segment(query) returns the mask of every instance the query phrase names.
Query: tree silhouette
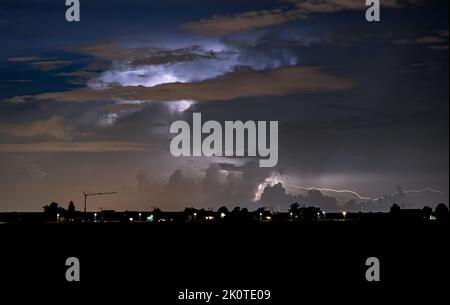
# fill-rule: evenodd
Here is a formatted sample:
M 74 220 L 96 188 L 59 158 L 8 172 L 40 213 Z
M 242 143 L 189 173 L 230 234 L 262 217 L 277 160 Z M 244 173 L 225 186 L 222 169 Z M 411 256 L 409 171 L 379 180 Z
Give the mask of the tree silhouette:
M 265 207 L 261 207 L 255 210 L 257 211 L 254 212 L 259 213 L 264 213 L 266 208 Z
M 297 216 L 299 213 L 300 209 L 300 205 L 296 202 L 290 205 L 289 212 L 292 213 Z
M 240 221 L 241 219 L 241 210 L 239 206 L 238 206 L 234 208 L 233 209 L 230 214 L 232 220 L 235 221 Z
M 223 213 L 228 214 L 229 212 L 227 207 L 225 206 L 223 206 L 219 208 L 218 211 L 219 214 Z
M 229 212 L 226 206 L 223 206 L 218 209 L 218 213 L 220 218 L 226 218 L 226 216 L 227 216 Z
M 449 210 L 447 206 L 443 203 L 439 203 L 436 207 L 435 212 L 436 219 L 442 221 L 447 221 L 449 218 Z
M 48 205 L 46 205 L 43 207 L 44 211 L 44 215 L 47 221 L 55 221 L 57 216 L 57 214 L 63 215 L 65 211 L 64 208 L 60 207 L 57 202 L 53 202 Z
M 422 208 L 423 217 L 424 219 L 429 220 L 432 213 L 432 208 L 428 207 L 430 206 L 426 206 Z
M 76 211 L 75 206 L 73 201 L 70 201 L 68 207 L 67 212 L 70 213 L 74 213 Z
M 161 219 L 162 215 L 162 211 L 158 208 L 154 208 L 151 214 L 153 215 L 153 220 L 155 221 L 159 221 Z
M 73 220 L 75 216 L 76 212 L 75 206 L 73 201 L 70 201 L 67 209 L 66 215 L 69 220 Z
M 236 206 L 232 211 L 231 213 L 237 214 L 240 213 L 240 209 L 241 210 L 239 206 Z
M 394 203 L 391 207 L 390 210 L 390 214 L 392 214 L 394 216 L 398 216 L 400 213 L 401 208 L 400 207 L 398 204 Z
M 311 220 L 316 219 L 321 212 L 320 208 L 316 207 L 301 207 L 299 210 L 303 220 Z
M 245 221 L 251 221 L 251 219 L 252 217 L 247 208 L 242 208 L 240 213 L 241 217 L 242 220 Z
M 187 207 L 186 207 L 184 211 L 184 217 L 185 221 L 191 221 L 191 220 L 193 216 L 194 211 L 193 210 L 195 209 Z

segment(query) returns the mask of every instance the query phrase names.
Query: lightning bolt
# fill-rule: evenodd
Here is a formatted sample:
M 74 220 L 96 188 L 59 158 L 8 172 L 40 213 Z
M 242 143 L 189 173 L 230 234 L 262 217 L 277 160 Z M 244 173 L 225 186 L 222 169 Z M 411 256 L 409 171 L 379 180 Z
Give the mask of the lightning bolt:
M 306 190 L 310 190 L 327 191 L 339 193 L 350 193 L 354 195 L 359 199 L 366 200 L 372 200 L 373 198 L 363 196 L 356 192 L 352 190 L 338 190 L 327 188 L 308 187 L 299 186 L 293 185 L 286 185 L 297 189 Z

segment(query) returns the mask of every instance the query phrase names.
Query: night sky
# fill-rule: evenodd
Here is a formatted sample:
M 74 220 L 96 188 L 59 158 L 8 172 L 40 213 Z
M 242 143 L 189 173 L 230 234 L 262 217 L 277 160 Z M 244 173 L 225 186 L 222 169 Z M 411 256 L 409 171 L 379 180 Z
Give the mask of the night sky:
M 117 191 L 117 195 L 91 199 L 89 209 L 144 210 L 156 206 L 164 210 L 180 210 L 187 206 L 217 208 L 221 206 L 269 207 L 284 210 L 294 201 L 317 206 L 326 210 L 359 209 L 362 202 L 367 210 L 386 210 L 394 201 L 409 207 L 434 206 L 441 201 L 448 204 L 449 166 L 448 120 L 449 116 L 448 1 L 392 0 L 381 1 L 381 21 L 369 23 L 365 19 L 364 0 L 196 1 L 169 0 L 161 1 L 107 1 L 81 0 L 81 22 L 65 21 L 65 0 L 0 0 L 0 211 L 40 211 L 45 204 L 56 201 L 65 207 L 71 199 L 82 210 L 82 191 Z M 173 157 L 169 150 L 171 122 L 178 120 L 191 120 L 193 112 L 201 112 L 204 120 L 279 120 L 279 162 L 275 168 L 259 168 L 257 158 Z

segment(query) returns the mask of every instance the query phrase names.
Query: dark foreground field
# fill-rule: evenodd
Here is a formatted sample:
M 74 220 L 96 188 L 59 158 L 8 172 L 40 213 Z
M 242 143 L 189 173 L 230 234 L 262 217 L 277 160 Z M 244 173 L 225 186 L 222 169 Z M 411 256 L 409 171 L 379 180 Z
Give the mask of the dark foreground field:
M 326 223 L 281 223 L 223 224 L 217 223 L 163 224 L 134 223 L 72 224 L 0 225 L 1 247 L 0 255 L 1 285 L 2 294 L 11 293 L 17 300 L 32 295 L 36 287 L 39 292 L 36 296 L 51 300 L 79 298 L 90 301 L 127 300 L 127 304 L 143 303 L 154 304 L 182 302 L 177 299 L 178 292 L 187 289 L 220 291 L 224 289 L 271 289 L 271 300 L 265 303 L 299 304 L 307 298 L 321 301 L 364 301 L 354 293 L 362 292 L 367 300 L 376 298 L 389 300 L 421 297 L 439 300 L 448 287 L 449 265 L 448 224 L 430 223 L 412 223 L 408 224 L 386 223 L 330 222 Z M 65 282 L 65 259 L 74 256 L 80 260 L 80 282 Z M 380 260 L 380 282 L 367 282 L 365 278 L 365 260 L 373 255 Z M 260 304 L 264 301 L 241 301 L 240 304 Z M 22 292 L 16 295 L 16 288 Z

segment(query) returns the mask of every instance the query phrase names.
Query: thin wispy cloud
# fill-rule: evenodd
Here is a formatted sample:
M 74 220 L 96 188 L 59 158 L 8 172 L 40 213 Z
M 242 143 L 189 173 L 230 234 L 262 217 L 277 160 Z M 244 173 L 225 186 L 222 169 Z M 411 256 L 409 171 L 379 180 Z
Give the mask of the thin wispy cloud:
M 129 152 L 152 151 L 152 144 L 135 142 L 115 141 L 93 141 L 91 142 L 47 142 L 10 144 L 0 144 L 0 153 L 34 153 L 43 152 L 76 153 L 94 153 L 117 152 Z
M 286 0 L 282 5 L 270 10 L 252 11 L 240 13 L 228 16 L 215 16 L 209 19 L 205 19 L 189 22 L 182 25 L 183 29 L 202 35 L 211 36 L 220 36 L 258 29 L 282 24 L 290 22 L 309 18 L 317 14 L 334 13 L 348 10 L 349 11 L 362 10 L 367 8 L 364 1 L 356 0 Z M 417 4 L 417 1 L 384 0 L 381 5 L 385 8 L 399 8 L 406 4 Z
M 397 44 L 414 45 L 422 45 L 427 46 L 431 49 L 438 50 L 448 50 L 449 42 L 449 30 L 438 30 L 428 35 L 410 38 L 398 39 L 393 42 Z
M 72 137 L 74 132 L 72 128 L 64 124 L 64 120 L 62 116 L 57 115 L 45 120 L 41 120 L 29 123 L 16 124 L 12 124 L 0 123 L 0 133 L 11 135 L 17 137 L 32 137 L 47 136 L 63 140 L 70 140 Z

